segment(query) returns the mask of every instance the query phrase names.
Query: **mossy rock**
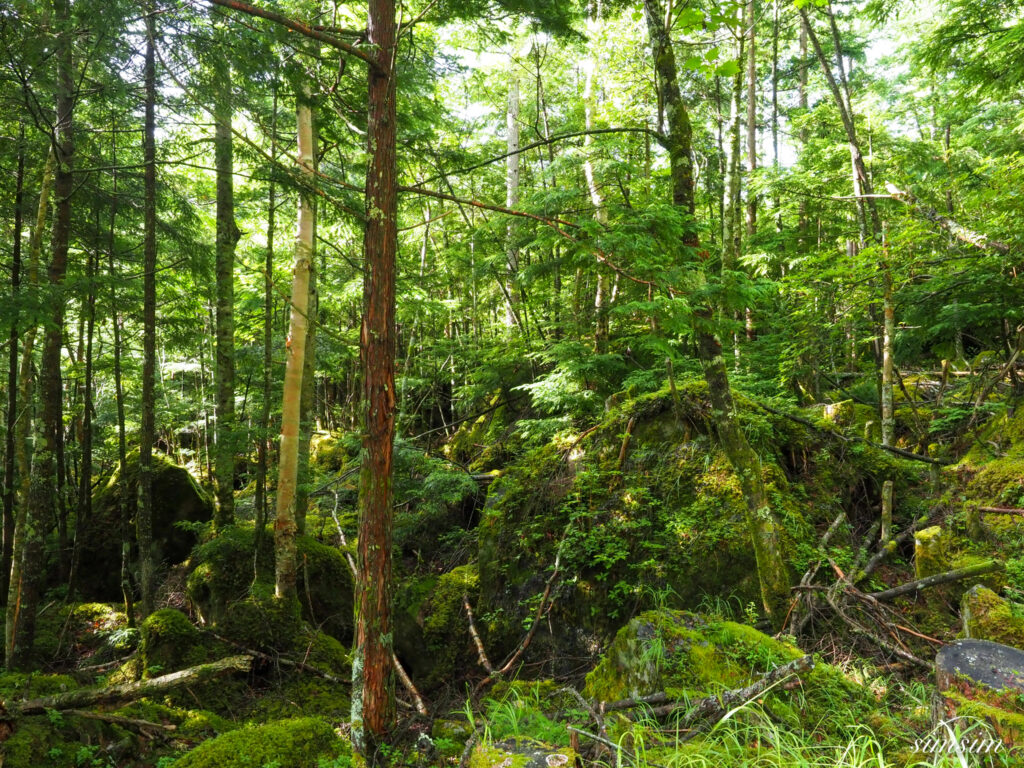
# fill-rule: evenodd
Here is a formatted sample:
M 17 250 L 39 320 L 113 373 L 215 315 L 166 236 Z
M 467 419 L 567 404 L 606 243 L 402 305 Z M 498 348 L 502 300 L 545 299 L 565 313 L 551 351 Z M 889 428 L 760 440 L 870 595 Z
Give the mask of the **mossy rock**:
M 269 527 L 264 533 L 254 569 L 255 530 L 251 524 L 240 523 L 226 527 L 196 547 L 190 562 L 186 585 L 189 598 L 207 625 L 220 626 L 227 618 L 233 604 L 247 600 L 251 595 L 268 594 L 273 590 L 274 576 L 273 534 Z M 297 561 L 297 591 L 303 619 L 344 642 L 352 640 L 353 587 L 351 574 L 342 552 L 309 536 L 300 536 L 296 538 Z
M 54 695 L 77 689 L 79 685 L 72 677 L 62 674 L 53 674 L 10 672 L 0 673 L 0 700 L 11 699 L 28 699 Z
M 528 738 L 523 738 L 509 739 L 492 744 L 478 744 L 472 751 L 469 762 L 470 768 L 550 768 L 560 766 L 574 766 L 578 757 L 571 748 L 555 748 Z
M 326 720 L 315 717 L 304 717 L 278 721 L 256 726 L 247 726 L 206 741 L 173 763 L 173 768 L 264 768 L 271 764 L 279 768 L 312 768 L 321 758 L 331 760 L 350 753 L 348 744 L 340 739 Z
M 143 664 L 143 677 L 158 676 L 199 664 L 209 660 L 210 650 L 205 638 L 186 615 L 175 609 L 165 608 L 150 614 L 141 625 L 141 640 L 140 653 Z
M 642 613 L 620 631 L 598 665 L 587 677 L 584 693 L 593 699 L 607 701 L 644 696 L 664 690 L 672 699 L 696 698 L 742 687 L 778 666 L 800 658 L 805 653 L 794 645 L 768 636 L 749 626 L 682 611 L 661 610 Z M 802 693 L 798 698 L 778 687 L 760 700 L 775 718 L 794 727 L 809 723 L 808 730 L 840 731 L 853 728 L 878 707 L 871 692 L 847 678 L 839 669 L 819 662 L 813 669 L 800 675 Z M 844 712 L 837 722 L 835 703 L 843 700 Z
M 269 595 L 252 596 L 231 604 L 224 619 L 217 625 L 217 629 L 228 639 L 244 647 L 266 652 L 290 652 L 295 645 L 302 628 L 300 606 L 297 600 L 288 600 Z
M 138 643 L 138 631 L 128 629 L 127 619 L 120 607 L 104 603 L 77 603 L 60 606 L 51 606 L 39 614 L 37 618 L 33 655 L 37 665 L 51 669 L 71 668 L 77 666 L 103 663 L 128 654 Z
M 310 440 L 310 450 L 309 459 L 311 467 L 322 473 L 338 473 L 350 462 L 352 458 L 343 440 L 333 434 L 321 432 L 314 432 Z
M 340 685 L 317 675 L 309 670 L 298 670 L 291 667 L 282 666 L 268 677 L 274 686 L 258 698 L 249 714 L 250 718 L 262 720 L 276 720 L 285 718 L 316 715 L 336 721 L 345 721 L 350 713 L 349 685 Z M 333 637 L 305 627 L 297 636 L 290 656 L 316 669 L 346 681 L 351 680 L 351 653 Z
M 137 736 L 118 727 L 92 719 L 78 718 L 72 715 L 54 712 L 50 715 L 19 718 L 16 722 L 14 732 L 0 747 L 0 763 L 7 768 L 79 768 L 83 766 L 125 764 L 139 751 Z M 103 760 L 108 757 L 115 762 L 92 763 L 92 759 Z
M 1024 649 L 1024 612 L 1014 610 L 1014 606 L 991 590 L 981 585 L 976 585 L 965 594 L 961 603 L 961 613 L 965 638 L 970 638 L 987 640 Z
M 121 599 L 121 546 L 120 533 L 124 524 L 134 533 L 134 522 L 123 518 L 133 513 L 138 486 L 139 456 L 137 451 L 128 456 L 125 478 L 118 469 L 99 483 L 92 497 L 92 516 L 84 525 L 79 543 L 80 557 L 78 588 L 81 594 L 89 599 L 115 601 Z M 187 470 L 177 465 L 162 453 L 154 452 L 152 467 L 153 489 L 153 557 L 156 564 L 172 565 L 185 561 L 197 540 L 194 526 L 180 524 L 200 524 L 212 519 L 214 506 L 212 500 Z
M 477 659 L 468 631 L 466 615 L 463 606 L 463 595 L 469 596 L 471 604 L 478 604 L 479 580 L 476 565 L 464 565 L 443 574 L 434 581 L 433 588 L 422 603 L 422 613 L 423 639 L 431 665 L 424 682 L 427 688 L 453 680 L 457 672 L 474 668 Z

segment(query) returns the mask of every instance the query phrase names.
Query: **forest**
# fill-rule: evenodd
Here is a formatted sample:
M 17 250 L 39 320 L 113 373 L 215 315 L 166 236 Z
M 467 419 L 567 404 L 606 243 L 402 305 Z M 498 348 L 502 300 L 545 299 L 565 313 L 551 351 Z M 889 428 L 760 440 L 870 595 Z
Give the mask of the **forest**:
M 1016 0 L 203 0 L 0 0 L 0 604 L 5 628 L 0 675 L 0 768 L 754 768 L 957 768 L 1024 765 L 1024 413 L 1024 98 L 1024 3 Z

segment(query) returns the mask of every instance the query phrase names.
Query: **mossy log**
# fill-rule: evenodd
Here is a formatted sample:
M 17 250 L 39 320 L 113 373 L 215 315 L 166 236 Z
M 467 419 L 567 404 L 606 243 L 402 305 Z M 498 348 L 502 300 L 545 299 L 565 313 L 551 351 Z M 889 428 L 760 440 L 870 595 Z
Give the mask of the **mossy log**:
M 876 600 L 889 600 L 927 588 L 947 583 L 958 581 L 977 576 L 985 575 L 1005 569 L 1005 565 L 997 561 L 990 561 L 933 575 L 878 592 L 869 595 Z
M 203 681 L 232 672 L 248 672 L 254 659 L 248 655 L 236 655 L 147 680 L 98 688 L 86 688 L 45 697 L 17 702 L 6 702 L 8 714 L 14 716 L 41 714 L 48 710 L 64 711 L 97 705 L 129 701 L 161 693 L 189 684 Z

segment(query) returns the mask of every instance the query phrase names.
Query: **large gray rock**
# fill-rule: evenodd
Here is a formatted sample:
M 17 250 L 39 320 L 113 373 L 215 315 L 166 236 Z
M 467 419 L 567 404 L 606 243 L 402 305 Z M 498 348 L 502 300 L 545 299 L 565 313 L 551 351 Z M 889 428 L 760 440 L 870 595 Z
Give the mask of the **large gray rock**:
M 937 684 L 940 691 L 948 690 L 959 680 L 966 679 L 972 683 L 994 690 L 1010 689 L 1024 691 L 1024 651 L 1016 648 L 985 640 L 965 639 L 943 648 L 936 655 L 936 668 Z

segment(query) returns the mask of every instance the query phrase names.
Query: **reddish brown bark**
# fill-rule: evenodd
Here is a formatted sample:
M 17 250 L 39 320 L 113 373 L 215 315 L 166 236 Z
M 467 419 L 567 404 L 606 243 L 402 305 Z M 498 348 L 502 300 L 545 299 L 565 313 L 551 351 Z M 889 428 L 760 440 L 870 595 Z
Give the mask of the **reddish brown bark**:
M 396 37 L 394 0 L 370 0 L 368 34 L 377 63 L 369 70 L 368 95 L 368 165 L 366 187 L 364 306 L 360 345 L 363 379 L 362 399 L 364 410 L 363 458 L 359 487 L 358 578 L 356 600 L 356 661 L 353 672 L 353 731 L 362 735 L 364 753 L 371 764 L 378 763 L 377 748 L 391 728 L 395 713 L 391 613 L 392 581 L 392 455 L 394 430 L 395 266 L 397 247 L 396 86 L 393 66 Z

